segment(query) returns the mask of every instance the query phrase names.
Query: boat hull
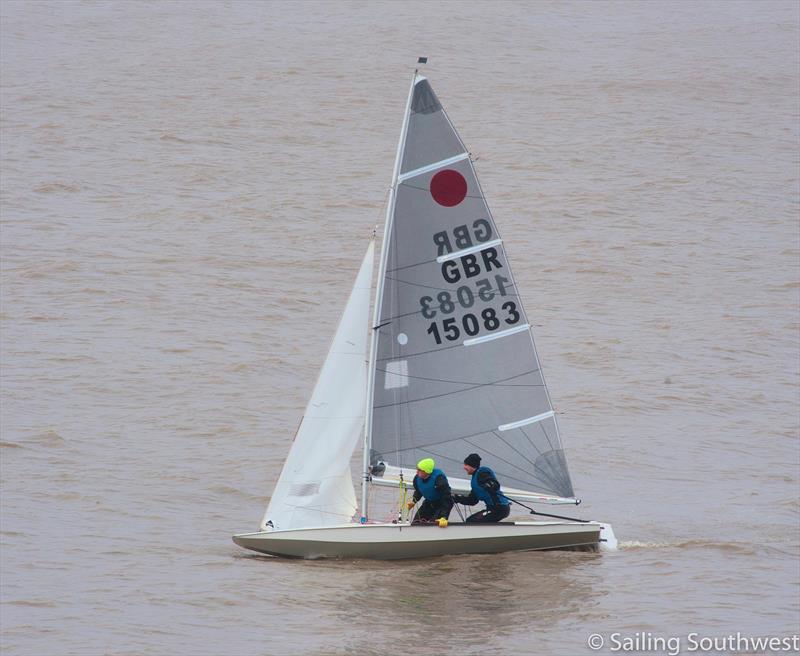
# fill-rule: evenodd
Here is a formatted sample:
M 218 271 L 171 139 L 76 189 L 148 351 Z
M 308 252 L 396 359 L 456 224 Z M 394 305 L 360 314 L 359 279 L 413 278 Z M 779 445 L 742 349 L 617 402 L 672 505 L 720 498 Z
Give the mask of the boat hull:
M 502 522 L 494 524 L 477 524 L 453 523 L 444 529 L 434 525 L 387 524 L 353 524 L 331 527 L 268 531 L 233 536 L 233 541 L 238 545 L 257 552 L 277 556 L 308 559 L 331 558 L 406 559 L 458 554 L 499 553 L 497 552 L 579 548 L 596 549 L 601 541 L 601 524 L 594 522 L 585 523 L 563 522 Z

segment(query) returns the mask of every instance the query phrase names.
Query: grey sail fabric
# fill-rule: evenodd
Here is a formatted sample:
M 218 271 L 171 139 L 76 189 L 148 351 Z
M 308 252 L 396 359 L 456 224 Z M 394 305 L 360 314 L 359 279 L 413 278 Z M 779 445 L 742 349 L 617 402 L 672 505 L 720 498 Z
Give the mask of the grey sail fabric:
M 419 459 L 432 456 L 447 475 L 465 477 L 461 462 L 468 453 L 478 452 L 506 487 L 573 497 L 573 490 L 553 411 L 529 328 L 501 240 L 464 147 L 427 80 L 419 78 L 414 89 L 396 193 L 395 207 L 386 245 L 386 263 L 382 286 L 382 301 L 375 358 L 372 423 L 372 460 L 413 469 Z
M 451 126 L 436 96 L 427 80 L 423 79 L 415 85 L 402 164 L 400 172 L 404 174 L 437 161 L 462 153 L 464 149 L 462 142 Z

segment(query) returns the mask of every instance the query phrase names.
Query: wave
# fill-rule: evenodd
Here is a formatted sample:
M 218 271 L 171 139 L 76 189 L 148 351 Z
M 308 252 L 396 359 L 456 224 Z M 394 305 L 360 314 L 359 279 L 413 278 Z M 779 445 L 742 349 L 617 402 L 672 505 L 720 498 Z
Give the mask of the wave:
M 6 448 L 23 449 L 27 448 L 24 445 L 13 442 L 4 441 L 0 440 L 0 448 Z
M 34 192 L 43 194 L 64 192 L 73 193 L 80 191 L 80 187 L 58 182 L 52 182 L 39 185 L 33 189 Z
M 253 495 L 231 486 L 225 485 L 217 485 L 210 488 L 210 491 L 216 494 L 222 495 L 233 496 L 246 499 L 252 499 L 256 498 L 260 500 L 262 497 Z
M 33 607 L 42 608 L 56 608 L 57 604 L 53 602 L 45 601 L 17 600 L 19 601 L 13 601 L 3 602 L 8 605 L 15 606 Z
M 46 446 L 63 446 L 67 441 L 54 430 L 48 430 L 35 435 L 31 438 L 30 442 Z
M 191 143 L 191 141 L 177 136 L 169 133 L 165 133 L 160 136 L 160 141 L 167 141 L 185 144 Z
M 633 541 L 620 541 L 618 544 L 618 550 L 655 549 L 693 549 L 697 548 L 706 549 L 713 549 L 741 554 L 755 554 L 757 551 L 757 545 L 745 542 L 736 542 L 718 541 L 703 539 L 690 539 L 681 541 L 671 542 L 652 541 L 654 542 L 631 540 Z

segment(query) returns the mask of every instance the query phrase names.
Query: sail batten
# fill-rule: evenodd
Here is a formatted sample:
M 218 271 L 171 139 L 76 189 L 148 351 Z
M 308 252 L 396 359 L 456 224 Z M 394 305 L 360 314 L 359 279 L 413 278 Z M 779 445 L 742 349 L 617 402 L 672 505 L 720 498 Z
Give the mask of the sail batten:
M 468 158 L 470 154 L 466 152 L 428 165 L 408 172 L 403 174 L 398 177 L 398 182 L 404 182 L 404 181 L 443 167 L 453 164 Z
M 401 168 L 395 175 L 383 249 L 384 263 L 378 281 L 381 304 L 376 310 L 374 355 L 371 359 L 370 418 L 370 460 L 412 470 L 420 458 L 433 456 L 448 476 L 463 475 L 462 462 L 467 453 L 478 451 L 506 485 L 525 490 L 535 489 L 562 498 L 574 496 L 550 398 L 542 375 L 527 316 L 521 302 L 500 235 L 480 186 L 468 151 L 452 125 L 428 80 L 417 77 L 412 89 L 398 153 Z
M 464 346 L 472 346 L 480 344 L 516 334 L 530 329 L 530 325 L 526 323 L 521 326 L 509 329 L 493 334 L 465 340 L 463 343 Z
M 469 254 L 481 252 L 489 248 L 499 246 L 503 243 L 501 239 L 495 239 L 493 241 L 481 244 L 443 255 L 438 256 L 436 260 L 439 264 L 449 261 L 455 260 Z
M 506 431 L 532 424 L 537 423 L 546 419 L 553 417 L 555 413 L 552 410 L 532 417 L 505 424 L 499 426 L 497 430 Z

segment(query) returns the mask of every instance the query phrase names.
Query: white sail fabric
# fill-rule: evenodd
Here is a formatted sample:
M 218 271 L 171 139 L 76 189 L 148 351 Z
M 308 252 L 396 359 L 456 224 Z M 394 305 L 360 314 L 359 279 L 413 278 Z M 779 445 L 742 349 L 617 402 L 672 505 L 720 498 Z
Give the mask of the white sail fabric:
M 349 522 L 357 508 L 350 468 L 350 461 L 363 429 L 366 404 L 367 335 L 374 254 L 374 240 L 368 248 L 335 336 L 261 524 L 262 530 L 328 526 Z
M 463 476 L 462 462 L 467 453 L 478 452 L 506 487 L 572 497 L 573 491 L 553 411 L 531 335 L 529 319 L 522 306 L 501 238 L 466 150 L 427 80 L 418 76 L 413 89 L 402 149 L 402 162 L 384 250 L 384 276 L 377 282 L 382 291 L 372 396 L 371 461 L 413 470 L 418 459 L 432 456 L 449 477 Z

